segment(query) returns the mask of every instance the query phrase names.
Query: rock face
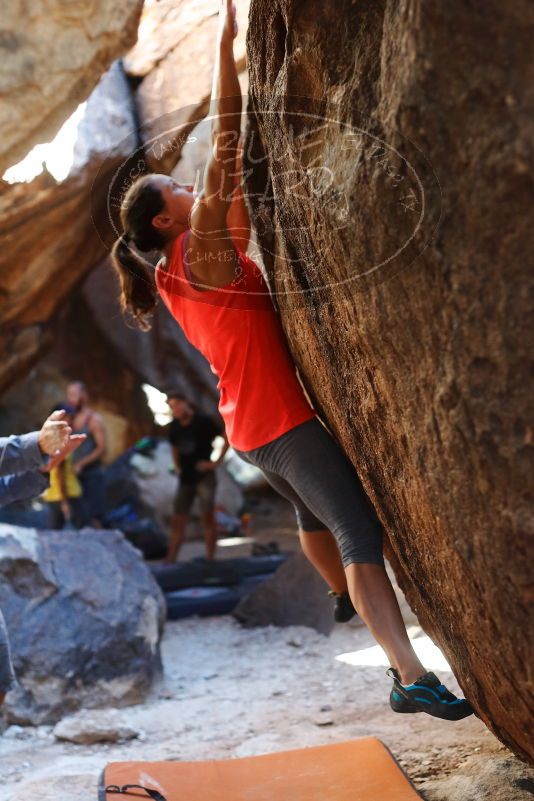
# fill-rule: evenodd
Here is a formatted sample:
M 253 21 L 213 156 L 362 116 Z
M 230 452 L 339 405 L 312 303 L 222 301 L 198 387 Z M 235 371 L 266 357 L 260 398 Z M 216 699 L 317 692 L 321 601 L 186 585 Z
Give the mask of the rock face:
M 526 80 L 533 8 L 521 3 L 478 8 L 457 2 L 447 5 L 382 2 L 252 0 L 248 41 L 251 117 L 248 138 L 248 192 L 266 264 L 292 350 L 314 404 L 357 467 L 387 529 L 398 581 L 423 625 L 443 649 L 465 693 L 489 728 L 522 758 L 532 758 L 529 637 L 528 588 L 531 578 L 527 550 L 529 487 L 533 473 L 529 391 L 525 380 L 531 347 L 528 334 L 527 253 L 532 250 L 532 228 L 527 216 L 533 193 L 530 142 L 534 126 L 523 110 L 532 106 L 532 83 Z
M 232 614 L 241 623 L 246 626 L 306 626 L 316 629 L 319 633 L 328 635 L 334 626 L 333 601 L 328 597 L 326 584 L 310 564 L 303 554 L 298 553 L 293 556 L 255 590 L 241 601 Z
M 109 178 L 127 159 L 133 148 L 134 117 L 127 82 L 119 65 L 115 64 L 102 78 L 87 105 L 85 116 L 80 125 L 81 139 L 75 151 L 75 168 L 64 182 L 58 183 L 46 172 L 27 184 L 4 185 L 0 195 L 1 235 L 0 278 L 0 323 L 2 330 L 0 338 L 0 393 L 13 384 L 35 362 L 51 339 L 48 323 L 87 271 L 101 260 L 106 252 L 100 232 L 108 215 L 107 198 Z M 104 113 L 106 124 L 99 118 Z
M 419 788 L 427 801 L 460 801 L 490 799 L 497 801 L 530 801 L 534 792 L 534 771 L 511 756 L 495 755 L 481 757 L 477 755 L 468 759 L 466 763 L 452 773 L 449 777 L 441 779 L 431 779 L 421 784 Z M 506 783 L 502 782 L 502 777 L 506 775 Z
M 28 4 L 22 0 L 8 0 L 2 7 L 2 42 L 3 64 L 0 86 L 0 127 L 2 131 L 2 141 L 0 147 L 0 176 L 27 153 L 34 144 L 51 140 L 65 120 L 88 95 L 111 63 L 135 42 L 143 0 L 127 0 L 118 4 L 110 0 L 97 0 L 89 5 L 83 2 L 64 2 L 53 0 L 43 7 L 39 4 Z
M 16 674 L 21 686 L 8 695 L 7 710 L 10 721 L 25 724 L 54 723 L 60 718 L 83 707 L 120 706 L 141 702 L 160 669 L 159 645 L 165 613 L 162 594 L 138 552 L 126 542 L 120 532 L 85 529 L 80 532 L 46 532 L 0 525 L 0 603 L 10 635 Z

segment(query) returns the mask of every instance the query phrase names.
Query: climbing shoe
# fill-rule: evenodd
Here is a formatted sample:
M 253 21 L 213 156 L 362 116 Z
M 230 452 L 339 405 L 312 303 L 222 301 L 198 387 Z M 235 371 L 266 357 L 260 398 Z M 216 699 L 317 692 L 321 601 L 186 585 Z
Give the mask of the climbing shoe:
M 328 593 L 329 596 L 335 599 L 334 616 L 336 622 L 347 622 L 353 618 L 357 613 L 352 603 L 349 595 L 347 592 L 337 593 L 331 590 Z
M 413 683 L 405 686 L 400 681 L 400 677 L 396 669 L 388 668 L 387 673 L 393 680 L 393 687 L 390 696 L 390 706 L 394 711 L 403 713 L 416 712 L 424 712 L 438 718 L 456 721 L 473 714 L 473 709 L 465 699 L 458 699 L 442 684 L 434 673 L 430 672 L 423 675 Z

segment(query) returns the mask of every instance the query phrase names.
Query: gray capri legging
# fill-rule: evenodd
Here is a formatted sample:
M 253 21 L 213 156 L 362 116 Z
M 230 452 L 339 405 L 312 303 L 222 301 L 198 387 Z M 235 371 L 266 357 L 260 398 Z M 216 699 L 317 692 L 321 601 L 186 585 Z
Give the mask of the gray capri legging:
M 261 469 L 267 480 L 277 492 L 289 500 L 294 506 L 299 527 L 305 531 L 330 530 L 335 536 L 344 566 L 354 563 L 369 563 L 382 565 L 384 561 L 382 551 L 383 529 L 353 465 L 337 442 L 316 416 L 289 430 L 269 443 L 249 451 L 241 451 L 234 449 L 239 456 L 249 463 Z

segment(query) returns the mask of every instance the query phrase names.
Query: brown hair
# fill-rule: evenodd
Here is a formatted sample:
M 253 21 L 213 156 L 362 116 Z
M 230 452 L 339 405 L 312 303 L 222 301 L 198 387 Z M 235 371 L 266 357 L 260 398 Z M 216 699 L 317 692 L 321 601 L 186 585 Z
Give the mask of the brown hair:
M 167 395 L 167 401 L 174 400 L 178 400 L 186 403 L 190 406 L 192 410 L 196 412 L 197 410 L 196 404 L 188 397 L 184 395 L 179 392 L 169 392 Z
M 156 306 L 157 294 L 155 285 L 153 268 L 132 249 L 132 243 L 138 251 L 147 252 L 162 249 L 166 242 L 165 236 L 153 227 L 152 218 L 164 208 L 164 200 L 159 189 L 152 185 L 150 173 L 139 178 L 130 186 L 121 203 L 120 218 L 125 233 L 114 243 L 111 253 L 112 262 L 119 278 L 121 294 L 119 300 L 122 311 L 130 313 L 138 326 L 145 330 L 150 329 L 149 317 Z

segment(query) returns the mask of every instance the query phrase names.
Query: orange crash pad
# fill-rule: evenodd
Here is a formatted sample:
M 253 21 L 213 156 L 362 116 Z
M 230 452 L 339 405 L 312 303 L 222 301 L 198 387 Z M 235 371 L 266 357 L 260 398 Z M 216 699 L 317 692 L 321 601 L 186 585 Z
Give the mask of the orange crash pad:
M 151 798 L 155 801 L 416 801 L 420 798 L 385 746 L 376 738 L 364 738 L 331 745 L 321 746 L 245 758 L 199 762 L 109 763 L 102 777 L 98 801 L 134 801 Z M 126 789 L 128 785 L 140 785 L 141 789 Z M 149 796 L 142 787 L 153 791 Z

